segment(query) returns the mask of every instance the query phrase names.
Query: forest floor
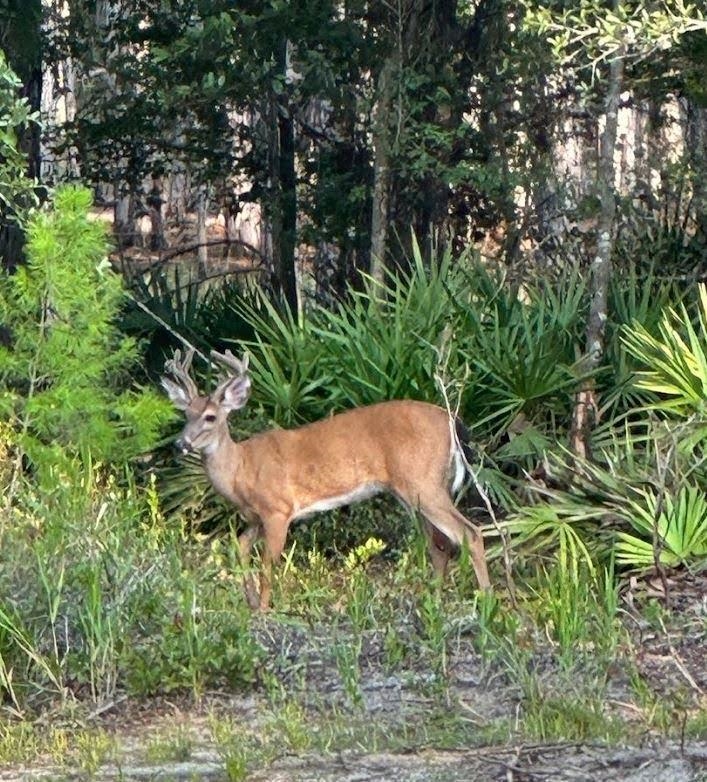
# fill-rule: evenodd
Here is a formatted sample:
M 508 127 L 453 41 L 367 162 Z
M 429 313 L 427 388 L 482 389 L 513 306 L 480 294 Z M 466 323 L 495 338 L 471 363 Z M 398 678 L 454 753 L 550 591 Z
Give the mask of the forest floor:
M 206 692 L 197 700 L 185 697 L 116 701 L 93 716 L 81 750 L 72 760 L 0 768 L 1 782 L 36 780 L 248 780 L 263 782 L 360 782 L 366 779 L 449 782 L 497 780 L 507 782 L 617 780 L 625 782 L 707 782 L 707 666 L 705 656 L 707 617 L 706 579 L 689 577 L 671 589 L 672 609 L 651 621 L 627 617 L 631 640 L 617 650 L 614 663 L 599 671 L 588 654 L 576 659 L 565 671 L 550 643 L 545 649 L 534 645 L 522 654 L 523 667 L 507 663 L 513 655 L 478 653 L 472 623 L 461 625 L 446 640 L 440 660 L 434 661 L 428 649 L 408 647 L 392 673 L 390 632 L 373 628 L 347 637 L 340 624 L 314 623 L 276 613 L 256 619 L 253 630 L 265 651 L 266 669 L 259 686 L 249 694 Z M 418 629 L 398 627 L 396 637 L 414 644 Z

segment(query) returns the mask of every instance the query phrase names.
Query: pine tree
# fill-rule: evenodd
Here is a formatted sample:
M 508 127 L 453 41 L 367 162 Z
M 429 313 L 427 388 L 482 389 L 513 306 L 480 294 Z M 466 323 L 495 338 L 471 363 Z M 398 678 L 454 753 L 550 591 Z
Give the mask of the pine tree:
M 124 296 L 121 277 L 113 272 L 107 260 L 107 240 L 103 223 L 90 219 L 91 195 L 85 188 L 68 187 L 57 191 L 52 208 L 35 213 L 28 222 L 28 263 L 14 274 L 0 278 L 0 321 L 7 330 L 6 344 L 0 345 L 0 418 L 9 420 L 19 454 L 28 457 L 34 468 L 46 476 L 66 459 L 80 457 L 115 462 L 124 461 L 154 446 L 161 427 L 171 415 L 167 402 L 151 390 L 134 388 L 130 373 L 138 358 L 137 343 L 121 334 L 115 321 Z

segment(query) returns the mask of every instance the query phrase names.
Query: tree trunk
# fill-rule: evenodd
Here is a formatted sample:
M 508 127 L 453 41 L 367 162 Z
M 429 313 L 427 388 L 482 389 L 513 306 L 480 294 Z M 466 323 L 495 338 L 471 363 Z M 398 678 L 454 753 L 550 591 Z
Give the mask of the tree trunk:
M 694 237 L 691 241 L 700 249 L 707 249 L 707 182 L 704 173 L 707 169 L 707 108 L 698 105 L 691 99 L 688 103 L 688 148 L 694 173 L 693 180 L 693 204 L 696 229 Z
M 206 185 L 200 185 L 197 196 L 197 242 L 198 246 L 197 253 L 197 278 L 202 281 L 207 277 L 208 269 L 208 260 L 207 229 L 206 222 L 208 203 L 208 195 Z
M 624 73 L 624 53 L 621 47 L 610 64 L 606 99 L 605 124 L 600 140 L 596 190 L 600 206 L 598 218 L 596 250 L 590 271 L 590 310 L 586 331 L 586 357 L 582 368 L 590 373 L 598 367 L 603 357 L 607 310 L 608 291 L 612 276 L 612 254 L 614 243 L 614 222 L 616 202 L 614 158 L 617 138 L 618 113 Z M 592 429 L 597 420 L 598 404 L 594 379 L 590 378 L 584 384 L 576 397 L 571 436 L 571 445 L 577 456 L 589 457 L 589 438 Z
M 289 106 L 280 106 L 277 95 L 272 93 L 268 101 L 268 166 L 270 178 L 270 197 L 264 205 L 269 224 L 269 233 L 274 287 L 284 298 L 293 314 L 298 312 L 297 280 L 295 266 L 297 211 L 294 123 L 289 113 Z M 288 41 L 284 38 L 275 53 L 278 71 L 287 81 L 288 73 Z
M 153 176 L 153 180 L 152 187 L 146 201 L 148 207 L 151 226 L 150 247 L 151 251 L 158 251 L 164 249 L 167 245 L 164 230 L 164 221 L 162 212 L 162 208 L 164 203 L 163 196 L 162 176 Z
M 122 250 L 133 246 L 135 242 L 135 227 L 133 199 L 129 194 L 125 195 L 121 194 L 121 188 L 120 184 L 117 180 L 114 184 L 114 233 L 118 248 Z
M 295 141 L 294 126 L 291 116 L 281 110 L 278 119 L 279 153 L 279 194 L 281 221 L 280 246 L 280 263 L 278 271 L 279 283 L 284 297 L 292 313 L 298 313 L 297 279 L 295 266 L 296 260 L 297 204 L 295 160 Z
M 374 150 L 374 176 L 371 224 L 371 277 L 380 282 L 384 281 L 385 271 L 389 215 L 390 178 L 390 162 L 392 141 L 391 136 L 391 116 L 393 105 L 393 76 L 397 68 L 397 63 L 394 55 L 385 60 L 378 81 L 378 97 L 374 111 L 372 141 Z

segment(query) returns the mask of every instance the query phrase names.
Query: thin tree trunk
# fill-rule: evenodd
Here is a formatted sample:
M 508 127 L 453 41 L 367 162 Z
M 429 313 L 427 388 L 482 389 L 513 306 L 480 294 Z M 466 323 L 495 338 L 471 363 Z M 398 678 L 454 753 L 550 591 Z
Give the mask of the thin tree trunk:
M 164 221 L 162 212 L 162 208 L 164 203 L 163 196 L 163 185 L 161 176 L 155 175 L 153 179 L 152 187 L 146 201 L 149 210 L 149 214 L 151 225 L 150 250 L 157 251 L 164 249 L 167 245 L 164 230 Z
M 40 0 L 12 0 L 3 7 L 7 15 L 0 25 L 0 47 L 5 53 L 8 63 L 23 84 L 19 96 L 26 98 L 32 111 L 38 111 L 41 106 L 42 79 L 40 34 L 42 11 Z M 0 267 L 11 271 L 25 261 L 25 237 L 23 227 L 12 221 L 5 221 L 0 224 Z M 27 160 L 27 177 L 38 179 L 40 174 L 40 126 L 35 123 L 30 123 L 20 130 L 16 148 L 25 153 Z M 38 191 L 39 196 L 43 196 L 43 191 Z M 25 45 L 18 45 L 20 41 Z
M 270 283 L 274 291 L 280 291 L 279 274 L 281 266 L 280 253 L 281 219 L 279 193 L 280 188 L 279 143 L 279 127 L 277 121 L 278 106 L 275 94 L 271 94 L 265 99 L 263 113 L 265 128 L 264 134 L 267 140 L 267 160 L 268 182 L 267 198 L 263 199 L 263 247 L 270 271 Z
M 197 275 L 199 280 L 206 279 L 208 272 L 208 256 L 207 233 L 206 221 L 208 202 L 207 186 L 201 185 L 198 190 L 197 201 L 197 241 L 198 245 L 197 254 Z
M 608 291 L 612 276 L 612 254 L 614 243 L 614 223 L 616 202 L 614 153 L 616 148 L 619 105 L 625 67 L 622 47 L 610 64 L 606 101 L 605 124 L 600 140 L 596 187 L 600 206 L 598 218 L 596 252 L 590 270 L 590 289 L 591 301 L 586 333 L 586 356 L 583 368 L 590 373 L 599 366 L 604 354 Z M 598 404 L 594 379 L 590 378 L 583 385 L 576 398 L 571 436 L 571 444 L 574 451 L 580 457 L 589 457 L 589 438 L 592 429 L 597 420 Z
M 374 174 L 371 226 L 371 276 L 380 282 L 384 280 L 389 217 L 391 138 L 391 113 L 393 105 L 393 76 L 396 66 L 394 57 L 389 57 L 383 65 L 378 81 L 378 99 L 376 103 L 373 124 Z
M 298 313 L 298 304 L 297 279 L 295 266 L 296 260 L 297 204 L 295 158 L 295 141 L 294 124 L 289 113 L 280 112 L 278 118 L 280 186 L 279 194 L 281 220 L 279 281 L 283 295 L 292 313 Z
M 707 108 L 698 105 L 691 99 L 688 103 L 688 148 L 692 164 L 693 171 L 697 172 L 693 179 L 693 203 L 696 232 L 692 242 L 697 243 L 703 247 L 707 247 L 707 183 L 705 176 L 699 174 L 707 169 Z
M 270 197 L 267 209 L 269 214 L 271 254 L 274 286 L 282 294 L 292 313 L 298 312 L 297 281 L 295 267 L 297 213 L 294 124 L 287 108 L 280 107 L 277 95 L 271 94 L 268 103 L 268 128 L 269 140 L 268 163 L 270 178 Z M 286 81 L 288 74 L 288 40 L 283 39 L 275 53 L 278 69 Z
M 120 184 L 117 180 L 114 184 L 114 232 L 118 248 L 125 249 L 134 245 L 135 241 L 135 230 L 134 207 L 132 196 L 129 194 L 121 194 L 121 188 Z

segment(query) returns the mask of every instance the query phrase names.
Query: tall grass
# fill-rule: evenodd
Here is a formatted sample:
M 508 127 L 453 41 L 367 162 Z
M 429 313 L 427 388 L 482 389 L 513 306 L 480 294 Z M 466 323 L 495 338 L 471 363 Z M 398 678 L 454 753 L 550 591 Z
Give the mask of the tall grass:
M 97 703 L 108 703 L 118 691 L 143 692 L 187 688 L 197 692 L 203 678 L 216 675 L 237 685 L 251 681 L 258 654 L 244 630 L 251 620 L 237 589 L 220 589 L 215 559 L 207 547 L 189 538 L 177 519 L 170 523 L 161 515 L 153 482 L 141 490 L 129 479 L 118 482 L 106 467 L 73 461 L 71 472 L 57 473 L 54 493 L 37 493 L 30 484 L 25 485 L 0 530 L 0 655 L 0 683 L 19 714 L 39 708 L 74 696 Z

